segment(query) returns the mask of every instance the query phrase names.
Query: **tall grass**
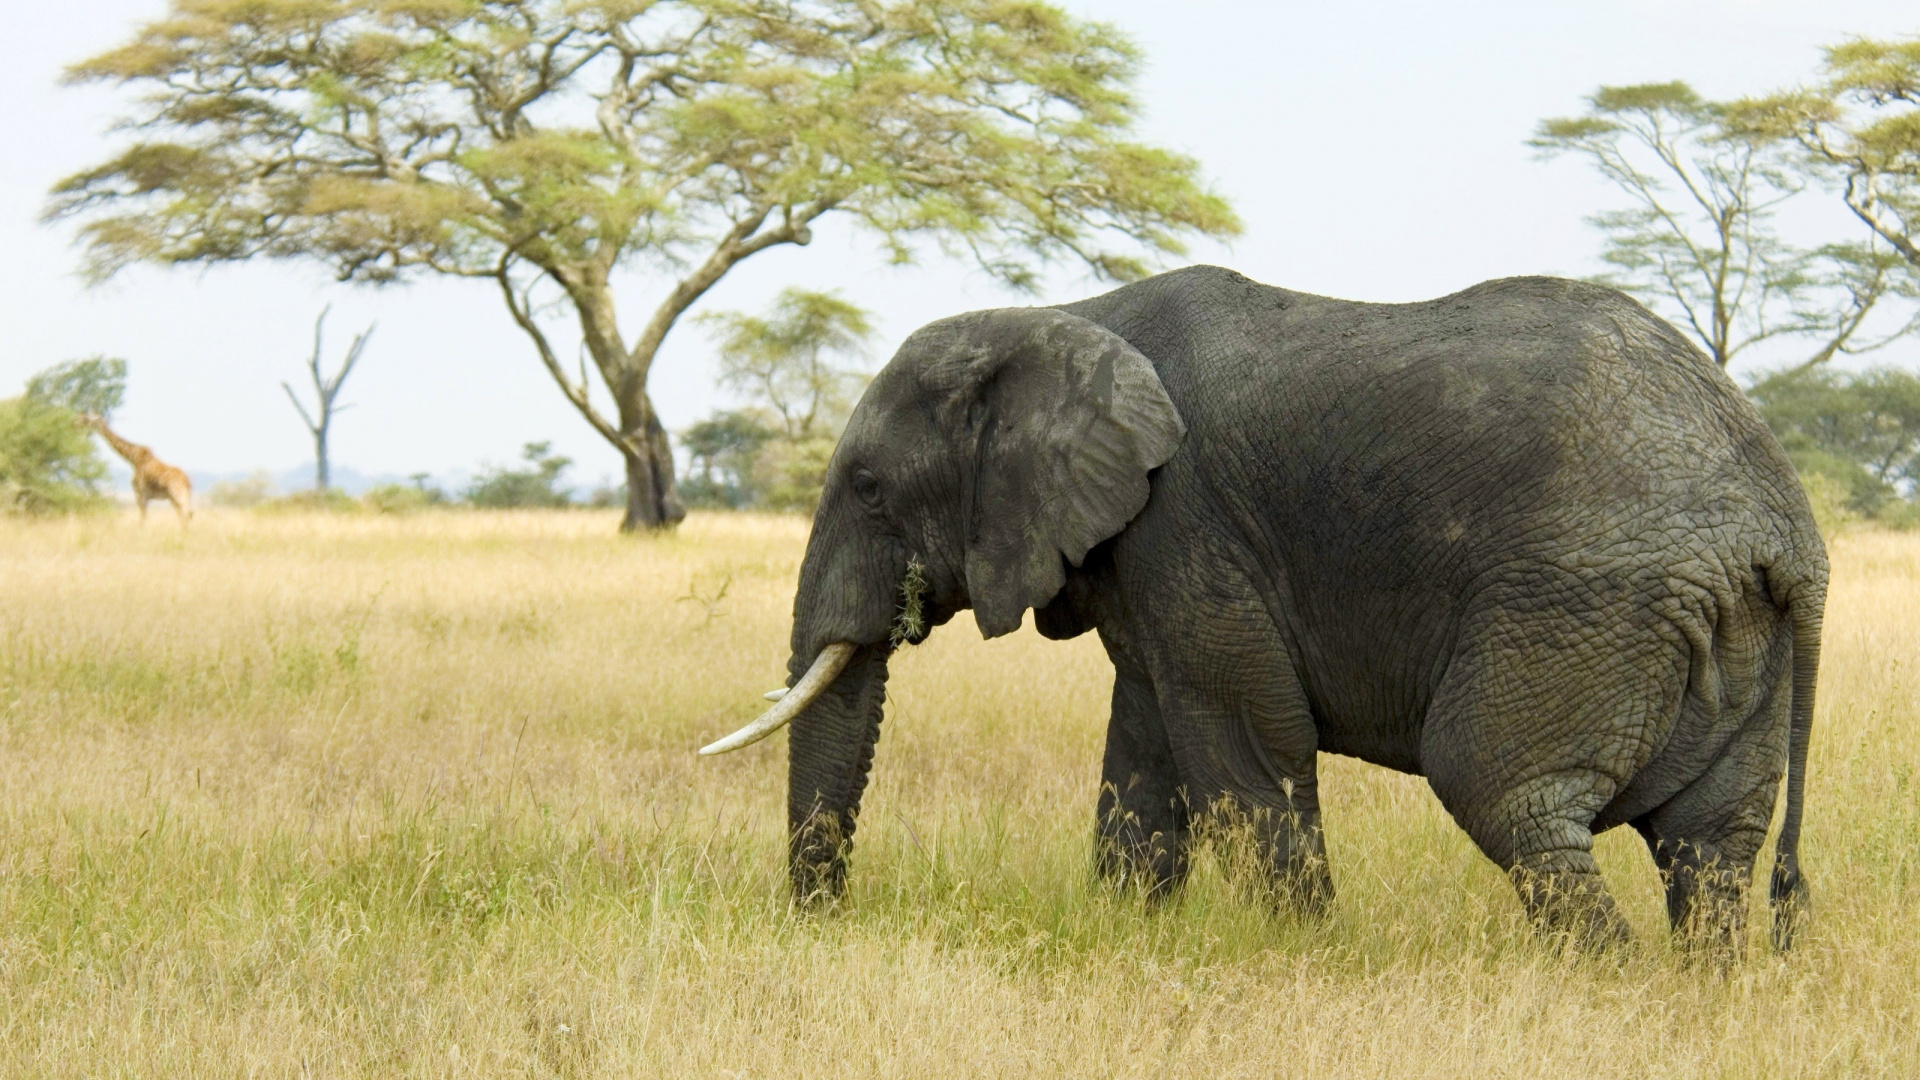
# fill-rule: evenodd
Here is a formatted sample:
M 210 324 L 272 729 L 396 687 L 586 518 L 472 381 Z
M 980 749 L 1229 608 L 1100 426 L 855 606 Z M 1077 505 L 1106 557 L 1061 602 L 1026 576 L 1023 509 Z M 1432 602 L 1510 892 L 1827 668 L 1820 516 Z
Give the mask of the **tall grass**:
M 1920 650 L 1920 537 L 1860 532 L 1839 538 L 1803 851 L 1818 911 L 1795 953 L 1779 958 L 1759 946 L 1724 976 L 1668 947 L 1656 878 L 1640 841 L 1622 830 L 1600 838 L 1600 858 L 1639 938 L 1598 960 L 1560 955 L 1530 938 L 1505 880 L 1472 849 L 1419 780 L 1329 757 L 1323 790 L 1338 900 L 1324 923 L 1273 915 L 1235 890 L 1207 860 L 1178 902 L 1156 910 L 1090 881 L 1090 837 L 1109 670 L 1094 639 L 1051 644 L 1028 632 L 982 643 L 965 616 L 900 657 L 845 904 L 828 916 L 796 914 L 785 900 L 783 737 L 715 761 L 692 749 L 747 720 L 782 674 L 791 595 L 806 530 L 793 518 L 695 515 L 674 537 L 622 541 L 602 514 L 467 514 L 405 518 L 264 517 L 208 511 L 189 533 L 114 518 L 0 526 L 0 1076 L 1374 1076 L 1793 1077 L 1920 1076 L 1920 798 L 1914 674 Z

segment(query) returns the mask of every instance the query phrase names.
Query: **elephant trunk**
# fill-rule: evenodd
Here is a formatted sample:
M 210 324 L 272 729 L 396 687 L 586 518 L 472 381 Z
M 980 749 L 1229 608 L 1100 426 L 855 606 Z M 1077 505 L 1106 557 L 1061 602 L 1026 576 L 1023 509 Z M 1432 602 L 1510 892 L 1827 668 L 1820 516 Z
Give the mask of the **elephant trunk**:
M 891 631 L 899 585 L 908 559 L 899 544 L 876 543 L 863 535 L 837 484 L 830 481 L 803 562 L 795 600 L 788 680 L 793 688 L 777 707 L 804 698 L 804 707 L 794 709 L 789 738 L 789 802 L 790 870 L 795 899 L 811 903 L 836 897 L 844 884 L 846 858 L 879 733 L 890 656 L 894 647 Z M 812 675 L 826 657 L 842 666 L 831 678 Z
M 844 886 L 847 854 L 879 733 L 891 645 L 884 642 L 856 647 L 839 676 L 813 700 L 792 725 L 789 744 L 789 785 L 790 873 L 794 896 L 806 904 L 836 898 Z

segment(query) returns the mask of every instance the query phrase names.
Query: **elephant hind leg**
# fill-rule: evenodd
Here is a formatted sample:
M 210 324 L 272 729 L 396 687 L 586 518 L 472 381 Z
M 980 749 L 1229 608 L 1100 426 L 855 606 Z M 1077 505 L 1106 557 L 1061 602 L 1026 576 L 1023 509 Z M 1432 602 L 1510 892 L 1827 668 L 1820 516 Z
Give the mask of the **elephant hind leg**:
M 1654 630 L 1635 634 L 1628 618 L 1609 625 L 1610 611 L 1569 612 L 1548 608 L 1520 615 L 1506 614 L 1479 625 L 1452 659 L 1429 709 L 1421 741 L 1422 767 L 1441 802 L 1487 856 L 1509 874 L 1530 919 L 1540 931 L 1588 949 L 1623 940 L 1629 932 L 1593 859 L 1593 824 L 1651 757 L 1653 741 L 1671 716 L 1684 686 L 1684 669 L 1675 663 L 1671 645 Z M 1623 625 L 1601 641 L 1594 640 L 1600 626 Z
M 1752 721 L 1726 746 L 1705 774 L 1669 801 L 1632 822 L 1647 843 L 1663 881 L 1671 930 L 1685 945 L 1735 956 L 1743 952 L 1749 891 L 1755 861 L 1767 833 L 1784 762 L 1787 721 L 1784 709 L 1763 700 Z M 1783 689 L 1776 697 L 1783 703 L 1787 696 Z
M 1603 775 L 1582 769 L 1550 773 L 1511 786 L 1483 805 L 1482 785 L 1464 783 L 1458 771 L 1442 770 L 1429 776 L 1442 802 L 1480 848 L 1508 874 L 1526 913 L 1538 932 L 1588 951 L 1628 939 L 1630 934 L 1593 856 L 1590 823 L 1610 798 L 1614 785 Z
M 1750 620 L 1724 619 L 1715 642 L 1714 663 L 1727 673 L 1720 681 L 1725 690 L 1707 702 L 1688 697 L 1681 721 L 1691 728 L 1725 730 L 1729 735 L 1687 787 L 1631 822 L 1646 841 L 1664 882 L 1671 929 L 1685 946 L 1717 952 L 1723 960 L 1737 957 L 1744 949 L 1748 896 L 1755 860 L 1767 834 L 1787 759 L 1793 708 L 1794 643 L 1786 620 L 1760 604 L 1749 604 Z
M 1741 951 L 1753 857 L 1759 841 L 1724 846 L 1711 840 L 1664 838 L 1647 817 L 1633 823 L 1646 841 L 1662 880 L 1671 930 L 1683 945 L 1704 948 L 1731 958 Z

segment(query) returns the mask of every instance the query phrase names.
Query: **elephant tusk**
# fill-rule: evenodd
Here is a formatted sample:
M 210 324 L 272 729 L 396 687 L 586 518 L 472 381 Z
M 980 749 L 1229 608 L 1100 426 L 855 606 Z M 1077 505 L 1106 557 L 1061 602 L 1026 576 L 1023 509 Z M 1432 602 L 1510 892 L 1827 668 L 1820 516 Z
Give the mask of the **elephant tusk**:
M 777 703 L 789 693 L 789 688 L 781 687 L 769 691 L 763 694 L 763 699 Z
M 807 672 L 789 692 L 783 692 L 779 700 L 757 720 L 729 736 L 701 748 L 698 754 L 708 756 L 729 752 L 759 741 L 786 725 L 829 686 L 849 662 L 856 648 L 851 642 L 837 642 L 822 649 Z

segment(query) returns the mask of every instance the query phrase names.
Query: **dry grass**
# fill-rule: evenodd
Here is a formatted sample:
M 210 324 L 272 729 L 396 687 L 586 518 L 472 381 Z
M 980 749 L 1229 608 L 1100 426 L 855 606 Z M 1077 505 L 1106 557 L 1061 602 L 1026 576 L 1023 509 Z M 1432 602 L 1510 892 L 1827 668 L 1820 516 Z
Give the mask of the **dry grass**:
M 697 516 L 672 539 L 620 541 L 604 515 L 446 515 L 394 520 L 204 515 L 190 535 L 120 519 L 0 527 L 0 1073 L 9 1076 L 1406 1076 L 1757 1077 L 1920 1076 L 1919 795 L 1914 671 L 1920 652 L 1920 538 L 1860 532 L 1834 543 L 1835 580 L 1804 850 L 1819 910 L 1802 948 L 1784 959 L 1759 949 L 1725 978 L 1688 963 L 1666 945 L 1655 877 L 1637 837 L 1603 836 L 1600 857 L 1641 937 L 1629 950 L 1598 960 L 1562 957 L 1530 940 L 1505 881 L 1475 853 L 1418 780 L 1331 758 L 1324 787 L 1339 900 L 1323 925 L 1268 916 L 1205 867 L 1179 903 L 1155 912 L 1089 881 L 1089 842 L 1108 670 L 1095 640 L 1051 644 L 1027 633 L 983 644 L 965 618 L 900 659 L 845 910 L 824 918 L 793 914 L 784 898 L 782 738 L 717 761 L 691 750 L 745 720 L 779 676 L 804 525 L 791 519 Z

